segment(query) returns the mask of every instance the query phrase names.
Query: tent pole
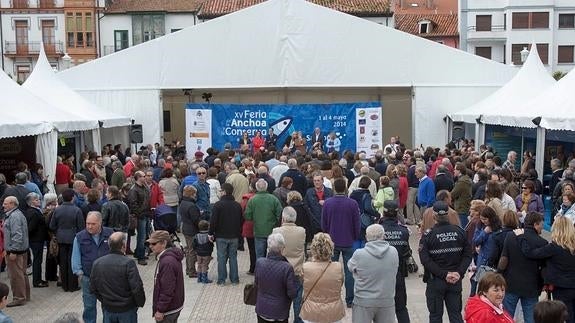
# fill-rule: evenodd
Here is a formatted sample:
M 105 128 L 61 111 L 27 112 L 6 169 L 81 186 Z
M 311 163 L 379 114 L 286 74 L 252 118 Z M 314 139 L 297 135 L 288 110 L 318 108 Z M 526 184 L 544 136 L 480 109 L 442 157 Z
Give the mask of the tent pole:
M 539 180 L 543 181 L 544 161 L 545 146 L 546 136 L 546 129 L 539 126 L 537 128 L 536 145 L 535 168 L 538 174 Z

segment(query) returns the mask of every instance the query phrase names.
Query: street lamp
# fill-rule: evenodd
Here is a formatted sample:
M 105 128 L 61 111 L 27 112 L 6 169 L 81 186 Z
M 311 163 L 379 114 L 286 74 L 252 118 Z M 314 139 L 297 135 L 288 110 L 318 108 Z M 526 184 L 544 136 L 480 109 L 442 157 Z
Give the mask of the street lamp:
M 521 58 L 521 62 L 524 63 L 527 59 L 529 55 L 529 49 L 528 51 L 527 47 L 523 47 L 523 50 L 520 51 Z
M 72 59 L 68 54 L 69 53 L 65 53 L 63 57 L 62 56 L 63 65 L 63 69 L 65 70 L 71 67 Z

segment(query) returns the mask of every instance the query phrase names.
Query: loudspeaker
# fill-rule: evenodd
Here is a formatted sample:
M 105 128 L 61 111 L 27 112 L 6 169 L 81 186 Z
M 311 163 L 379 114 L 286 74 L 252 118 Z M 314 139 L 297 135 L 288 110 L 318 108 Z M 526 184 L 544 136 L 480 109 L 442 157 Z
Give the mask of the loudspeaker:
M 463 122 L 453 122 L 452 131 L 452 141 L 455 141 L 466 138 L 465 137 L 465 127 Z
M 140 124 L 134 124 L 130 126 L 130 139 L 131 143 L 143 143 L 143 134 L 142 125 Z

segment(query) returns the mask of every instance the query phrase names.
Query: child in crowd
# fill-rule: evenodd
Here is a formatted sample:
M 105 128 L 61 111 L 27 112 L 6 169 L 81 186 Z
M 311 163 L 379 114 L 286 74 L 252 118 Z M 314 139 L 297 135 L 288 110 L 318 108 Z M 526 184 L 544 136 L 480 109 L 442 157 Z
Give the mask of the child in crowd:
M 193 248 L 197 254 L 197 263 L 198 279 L 198 283 L 212 283 L 212 280 L 208 280 L 208 274 L 209 264 L 212 258 L 212 254 L 214 245 L 210 239 L 208 235 L 209 225 L 209 221 L 201 220 L 198 226 L 200 231 L 193 239 Z
M 384 214 L 384 209 L 383 205 L 386 200 L 394 200 L 395 198 L 393 189 L 390 185 L 390 178 L 387 176 L 380 176 L 380 187 L 378 191 L 375 199 L 373 203 L 375 207 L 380 214 Z
M 0 282 L 0 323 L 13 323 L 13 320 L 2 311 L 6 306 L 8 302 L 9 288 L 6 284 Z

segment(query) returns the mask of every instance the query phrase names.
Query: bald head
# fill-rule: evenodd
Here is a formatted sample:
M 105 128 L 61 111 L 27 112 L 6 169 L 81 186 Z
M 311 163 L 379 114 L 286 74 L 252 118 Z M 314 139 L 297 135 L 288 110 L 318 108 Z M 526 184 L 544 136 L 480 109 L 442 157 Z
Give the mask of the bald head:
M 111 252 L 119 252 L 124 253 L 126 242 L 126 234 L 122 232 L 115 232 L 109 237 L 108 242 L 108 244 Z

